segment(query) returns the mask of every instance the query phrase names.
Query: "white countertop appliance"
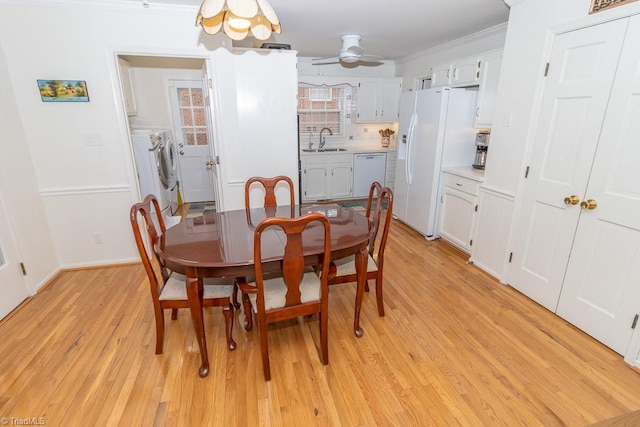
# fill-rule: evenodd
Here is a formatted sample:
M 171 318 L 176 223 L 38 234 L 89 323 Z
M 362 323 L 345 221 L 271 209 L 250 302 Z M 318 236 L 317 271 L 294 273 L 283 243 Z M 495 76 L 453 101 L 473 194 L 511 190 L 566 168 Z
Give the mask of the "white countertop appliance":
M 176 160 L 174 153 L 173 139 L 170 130 L 134 130 L 131 136 L 141 196 L 142 198 L 151 193 L 157 197 L 162 211 L 165 217 L 171 216 L 177 209 L 177 183 Z
M 473 127 L 476 104 L 477 90 L 471 89 L 454 89 L 446 87 L 439 87 L 430 89 L 406 92 L 401 94 L 398 132 L 399 138 L 396 165 L 396 172 L 394 194 L 394 216 L 421 233 L 429 240 L 436 239 L 439 210 L 438 196 L 441 192 L 442 185 L 440 181 L 443 167 L 471 165 L 474 159 L 473 147 L 475 131 Z
M 476 146 L 476 152 L 474 161 L 472 167 L 476 169 L 483 169 L 485 168 L 487 153 L 488 151 L 489 133 L 488 131 L 481 131 L 476 134 L 475 144 Z

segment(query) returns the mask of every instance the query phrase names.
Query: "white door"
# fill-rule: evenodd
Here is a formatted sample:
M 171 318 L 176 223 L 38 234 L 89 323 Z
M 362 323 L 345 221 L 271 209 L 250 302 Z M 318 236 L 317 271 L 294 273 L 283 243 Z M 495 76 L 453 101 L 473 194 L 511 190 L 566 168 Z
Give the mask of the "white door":
M 3 318 L 29 296 L 29 293 L 17 259 L 17 254 L 14 237 L 10 227 L 8 217 L 6 213 L 4 199 L 0 193 L 0 319 Z
M 169 85 L 171 102 L 172 106 L 180 182 L 180 190 L 184 202 L 189 203 L 215 200 L 212 178 L 212 157 L 209 145 L 210 137 L 206 118 L 208 113 L 206 106 L 207 91 L 203 89 L 202 81 L 195 80 L 170 80 Z
M 556 36 L 551 55 L 550 66 L 542 101 L 528 178 L 523 199 L 522 213 L 517 230 L 519 242 L 513 253 L 512 266 L 508 281 L 512 286 L 550 310 L 555 312 L 580 212 L 579 204 L 565 204 L 565 198 L 575 196 L 574 200 L 583 200 L 597 144 L 626 27 L 626 21 L 616 21 Z
M 631 325 L 640 309 L 640 63 L 640 16 L 631 20 L 623 48 L 591 174 L 585 197 L 596 201 L 597 207 L 582 210 L 557 310 L 558 314 L 620 354 L 625 354 L 633 332 Z

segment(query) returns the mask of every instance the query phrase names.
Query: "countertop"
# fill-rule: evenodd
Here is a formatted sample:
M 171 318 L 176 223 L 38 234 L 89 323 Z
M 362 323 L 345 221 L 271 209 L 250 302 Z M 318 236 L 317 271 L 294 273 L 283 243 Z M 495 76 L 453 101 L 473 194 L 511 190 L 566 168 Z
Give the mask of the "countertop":
M 347 154 L 370 153 L 381 153 L 396 152 L 397 148 L 395 145 L 387 148 L 384 148 L 379 145 L 378 146 L 372 145 L 366 146 L 343 146 L 339 147 L 340 149 L 345 151 L 325 151 L 307 152 L 303 151 L 304 147 L 301 150 L 301 155 L 303 156 L 323 154 Z M 324 148 L 331 149 L 338 148 L 332 146 L 328 146 Z
M 480 169 L 476 169 L 471 166 L 466 166 L 462 167 L 447 167 L 443 168 L 443 172 L 451 173 L 452 174 L 480 182 L 484 182 L 484 170 Z

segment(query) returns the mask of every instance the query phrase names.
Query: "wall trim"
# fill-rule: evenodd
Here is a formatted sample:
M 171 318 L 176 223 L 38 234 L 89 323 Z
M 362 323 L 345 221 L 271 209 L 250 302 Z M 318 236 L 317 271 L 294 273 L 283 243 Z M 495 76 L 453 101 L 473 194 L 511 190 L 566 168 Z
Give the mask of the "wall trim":
M 403 64 L 427 55 L 431 55 L 454 48 L 465 45 L 474 40 L 483 37 L 502 33 L 506 34 L 506 30 L 508 22 L 505 22 L 462 37 L 424 50 L 406 57 L 400 59 L 396 61 L 396 64 Z
M 116 186 L 106 186 L 84 187 L 73 187 L 59 188 L 45 189 L 40 191 L 41 197 L 49 197 L 72 196 L 96 194 L 115 193 L 119 193 L 130 192 L 131 190 L 130 186 L 126 185 L 118 185 Z
M 0 0 L 0 5 L 6 5 L 30 7 L 41 7 L 45 6 L 52 7 L 65 7 L 73 9 L 116 10 L 143 10 L 155 12 L 193 14 L 195 20 L 195 15 L 199 9 L 199 7 L 187 5 L 157 3 L 143 2 L 143 0 L 136 1 L 126 0 L 111 0 L 107 2 L 99 0 Z

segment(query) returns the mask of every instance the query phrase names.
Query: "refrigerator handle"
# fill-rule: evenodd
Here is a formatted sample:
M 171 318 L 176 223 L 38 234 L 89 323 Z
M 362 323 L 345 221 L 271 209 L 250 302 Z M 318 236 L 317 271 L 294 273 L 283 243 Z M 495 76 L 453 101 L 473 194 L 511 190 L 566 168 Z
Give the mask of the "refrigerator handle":
M 415 128 L 417 119 L 417 115 L 413 114 L 410 121 L 408 133 L 408 142 L 406 150 L 405 173 L 405 179 L 407 184 L 411 184 L 412 180 L 412 172 L 413 168 L 412 155 L 412 149 L 413 145 L 414 133 Z

